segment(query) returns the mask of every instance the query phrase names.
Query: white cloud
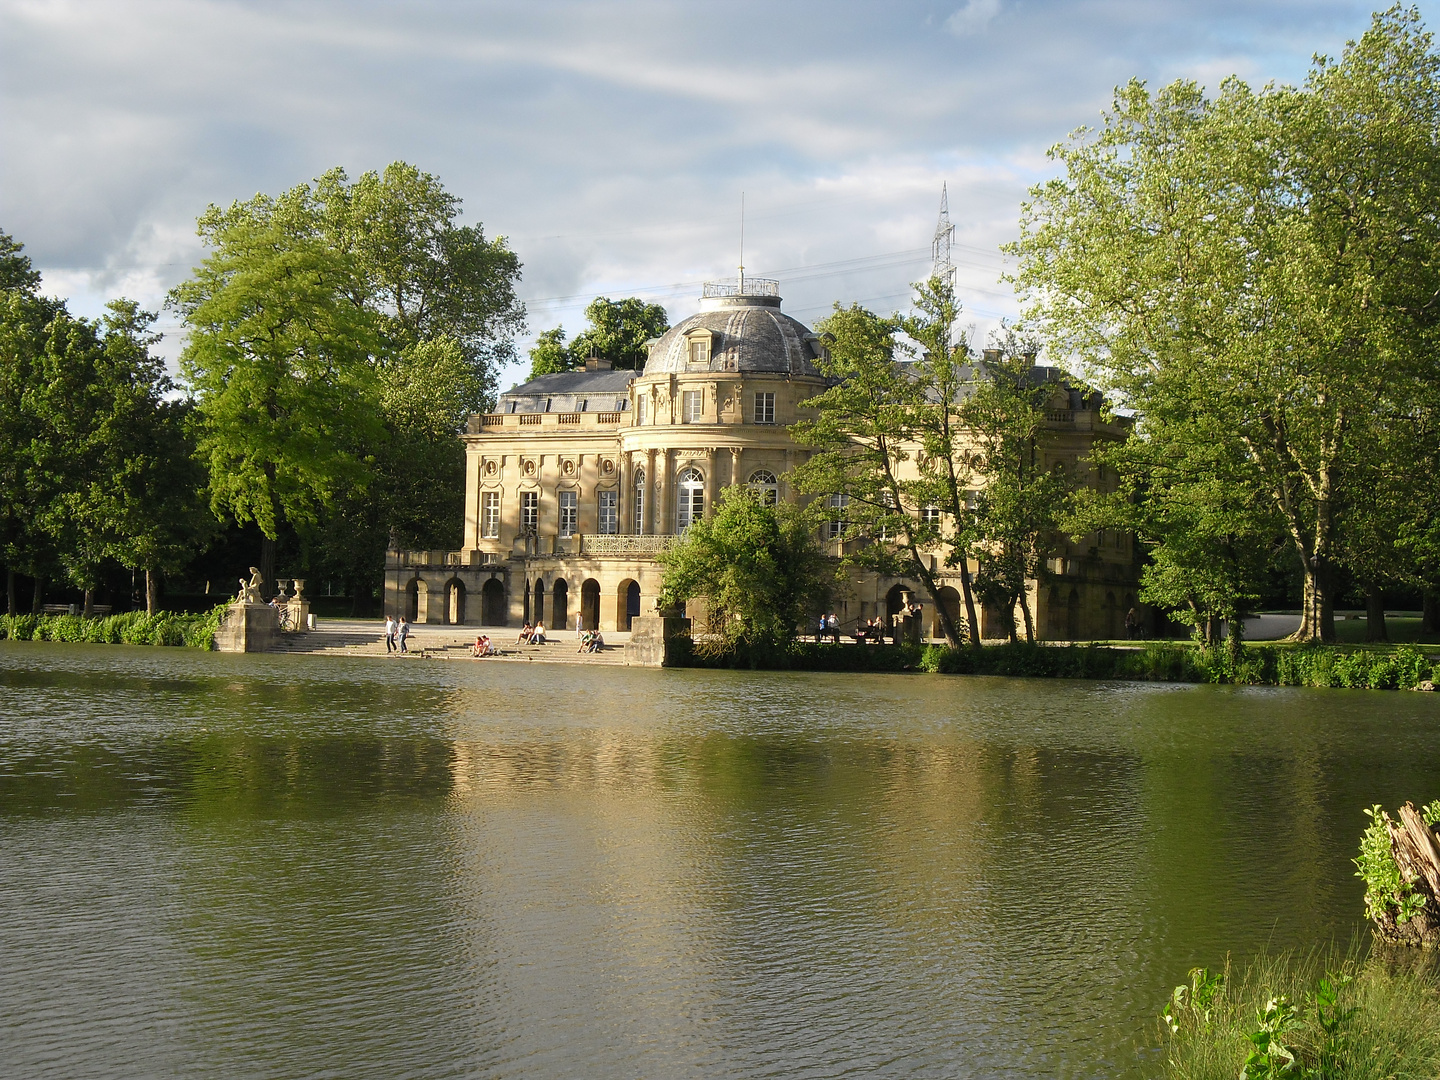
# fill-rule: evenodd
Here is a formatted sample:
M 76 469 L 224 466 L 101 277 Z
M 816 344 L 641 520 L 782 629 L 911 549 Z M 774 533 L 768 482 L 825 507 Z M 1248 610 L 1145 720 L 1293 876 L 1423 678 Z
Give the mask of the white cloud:
M 959 37 L 966 37 L 984 32 L 1000 10 L 1001 6 L 1000 0 L 966 0 L 965 4 L 950 15 L 945 24 L 949 31 Z

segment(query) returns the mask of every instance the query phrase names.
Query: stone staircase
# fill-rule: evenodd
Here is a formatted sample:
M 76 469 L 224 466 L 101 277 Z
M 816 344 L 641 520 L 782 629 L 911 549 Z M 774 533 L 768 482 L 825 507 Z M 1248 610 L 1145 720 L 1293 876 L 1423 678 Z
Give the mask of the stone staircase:
M 386 652 L 382 626 L 372 622 L 327 620 L 313 630 L 282 634 L 269 653 L 384 656 Z M 613 665 L 623 665 L 623 640 L 617 643 L 608 642 L 601 653 L 579 653 L 574 632 L 566 632 L 542 645 L 516 645 L 514 628 L 498 627 L 490 634 L 501 655 L 489 659 L 508 661 Z M 479 629 L 471 627 L 438 627 L 422 625 L 409 637 L 407 657 L 442 659 L 471 660 L 470 651 Z

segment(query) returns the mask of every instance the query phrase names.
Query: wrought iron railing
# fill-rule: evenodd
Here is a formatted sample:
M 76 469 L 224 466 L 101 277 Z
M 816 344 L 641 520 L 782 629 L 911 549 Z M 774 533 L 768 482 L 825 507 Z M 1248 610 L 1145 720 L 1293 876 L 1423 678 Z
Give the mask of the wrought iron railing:
M 753 278 L 746 276 L 743 280 L 739 278 L 731 278 L 704 282 L 702 296 L 707 298 L 716 297 L 750 296 L 779 297 L 779 282 L 773 279 Z

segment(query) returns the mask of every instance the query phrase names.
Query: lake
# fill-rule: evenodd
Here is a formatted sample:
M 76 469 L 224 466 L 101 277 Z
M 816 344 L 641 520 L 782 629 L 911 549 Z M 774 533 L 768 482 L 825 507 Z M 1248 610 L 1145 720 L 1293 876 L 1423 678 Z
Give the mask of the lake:
M 1158 1007 L 1190 966 L 1352 935 L 1362 927 L 1361 885 L 1352 872 L 1365 806 L 1440 797 L 1440 695 L 959 678 L 652 670 L 531 664 L 202 654 L 190 650 L 0 642 L 0 1074 L 19 1077 L 1139 1077 L 1155 1070 Z

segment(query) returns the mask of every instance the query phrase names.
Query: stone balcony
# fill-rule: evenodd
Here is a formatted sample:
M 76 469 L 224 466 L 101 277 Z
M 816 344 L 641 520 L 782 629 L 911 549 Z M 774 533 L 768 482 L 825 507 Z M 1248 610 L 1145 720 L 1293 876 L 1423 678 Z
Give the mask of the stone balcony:
M 626 414 L 619 412 L 574 412 L 570 413 L 511 413 L 471 414 L 467 424 L 467 433 L 472 434 L 533 432 L 535 428 L 546 430 L 560 429 L 613 428 L 620 426 Z

